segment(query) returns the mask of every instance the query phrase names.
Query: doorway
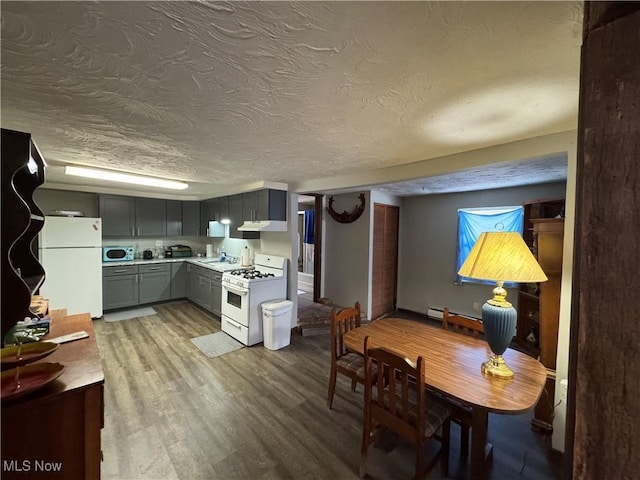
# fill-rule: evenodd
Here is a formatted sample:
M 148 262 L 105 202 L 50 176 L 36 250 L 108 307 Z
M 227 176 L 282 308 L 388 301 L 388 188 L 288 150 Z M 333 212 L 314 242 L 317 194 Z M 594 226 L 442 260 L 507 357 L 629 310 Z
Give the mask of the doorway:
M 319 302 L 321 295 L 322 241 L 323 194 L 299 194 L 298 199 L 298 237 L 299 241 L 298 258 L 298 290 L 310 293 L 314 302 Z
M 298 219 L 297 223 L 298 233 L 298 295 L 302 292 L 313 294 L 315 265 L 314 266 L 315 252 L 315 201 L 314 197 L 300 195 L 298 203 Z

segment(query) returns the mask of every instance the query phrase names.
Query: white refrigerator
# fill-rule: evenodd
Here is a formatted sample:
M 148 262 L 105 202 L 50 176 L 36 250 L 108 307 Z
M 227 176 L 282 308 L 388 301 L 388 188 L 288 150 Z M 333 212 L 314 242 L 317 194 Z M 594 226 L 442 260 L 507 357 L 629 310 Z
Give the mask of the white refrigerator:
M 100 218 L 45 216 L 45 223 L 38 236 L 39 260 L 45 271 L 45 279 L 39 293 L 49 301 L 49 309 L 66 308 L 69 315 L 89 312 L 94 319 L 103 315 L 102 298 L 102 230 Z

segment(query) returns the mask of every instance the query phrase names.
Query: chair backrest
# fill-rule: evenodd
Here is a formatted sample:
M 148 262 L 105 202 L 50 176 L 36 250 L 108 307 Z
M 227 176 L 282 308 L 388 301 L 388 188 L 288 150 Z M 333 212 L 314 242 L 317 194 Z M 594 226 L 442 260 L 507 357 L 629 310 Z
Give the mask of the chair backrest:
M 424 436 L 425 424 L 425 367 L 423 357 L 419 357 L 415 363 L 384 348 L 368 348 L 368 336 L 365 340 L 365 421 L 369 422 L 373 420 L 393 431 L 397 434 L 414 443 Z M 377 372 L 372 370 L 373 361 L 377 364 Z
M 354 307 L 347 307 L 339 310 L 333 309 L 331 313 L 331 349 L 332 361 L 344 354 L 346 350 L 343 339 L 345 333 L 355 328 L 360 327 L 361 323 L 361 314 L 360 303 L 356 302 Z
M 443 329 L 452 330 L 458 333 L 462 333 L 466 335 L 471 335 L 475 338 L 478 338 L 480 334 L 484 333 L 483 323 L 475 319 L 455 314 L 450 314 L 449 310 L 445 306 L 443 313 Z

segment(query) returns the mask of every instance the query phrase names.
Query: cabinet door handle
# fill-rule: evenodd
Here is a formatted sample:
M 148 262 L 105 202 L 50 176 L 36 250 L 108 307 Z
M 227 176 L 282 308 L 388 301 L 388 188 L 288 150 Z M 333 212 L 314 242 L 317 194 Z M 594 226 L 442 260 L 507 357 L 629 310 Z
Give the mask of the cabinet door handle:
M 140 227 L 137 227 L 137 236 L 140 236 Z
M 135 276 L 135 282 L 137 286 L 139 283 L 139 279 L 138 277 L 140 276 L 136 275 Z

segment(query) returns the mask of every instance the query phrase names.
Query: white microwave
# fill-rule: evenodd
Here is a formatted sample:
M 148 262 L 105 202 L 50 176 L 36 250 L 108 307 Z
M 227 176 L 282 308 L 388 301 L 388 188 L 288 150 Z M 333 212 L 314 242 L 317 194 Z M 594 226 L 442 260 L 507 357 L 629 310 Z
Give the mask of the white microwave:
M 134 247 L 132 246 L 121 247 L 117 246 L 107 246 L 103 248 L 103 253 L 102 258 L 103 262 L 112 262 L 132 260 L 134 259 Z

